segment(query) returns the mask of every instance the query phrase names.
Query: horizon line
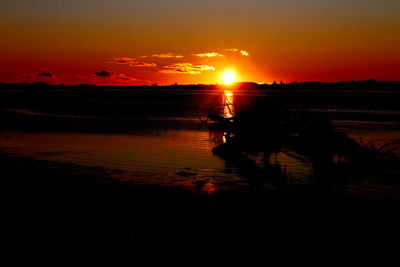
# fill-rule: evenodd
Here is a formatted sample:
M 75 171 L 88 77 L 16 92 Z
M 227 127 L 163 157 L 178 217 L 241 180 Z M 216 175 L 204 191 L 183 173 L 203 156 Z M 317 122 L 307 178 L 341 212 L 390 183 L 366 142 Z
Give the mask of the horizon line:
M 150 85 L 146 84 L 136 85 L 116 85 L 110 84 L 106 85 L 90 84 L 81 83 L 73 84 L 64 84 L 62 83 L 58 84 L 54 84 L 43 81 L 31 82 L 0 82 L 0 84 L 13 85 L 20 85 L 25 84 L 29 85 L 40 84 L 44 84 L 52 86 L 86 86 L 109 87 L 161 87 L 184 86 L 212 86 L 233 87 L 234 85 L 247 84 L 253 84 L 258 86 L 269 85 L 279 85 L 302 84 L 310 83 L 333 84 L 341 83 L 362 82 L 368 82 L 391 83 L 396 83 L 400 82 L 400 80 L 384 80 L 369 79 L 365 80 L 350 80 L 332 81 L 330 82 L 314 80 L 306 81 L 283 82 L 283 81 L 268 83 L 261 83 L 248 81 L 246 82 L 236 82 L 231 85 L 225 85 L 221 83 L 213 84 L 205 84 L 201 83 L 195 84 L 180 84 L 176 83 L 163 85 L 160 85 L 156 83 Z

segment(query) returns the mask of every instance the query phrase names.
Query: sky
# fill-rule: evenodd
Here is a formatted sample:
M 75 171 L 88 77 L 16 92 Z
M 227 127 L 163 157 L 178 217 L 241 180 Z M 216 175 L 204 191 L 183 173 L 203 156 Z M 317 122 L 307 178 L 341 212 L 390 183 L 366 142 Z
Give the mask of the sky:
M 0 11 L 0 82 L 32 82 L 43 81 L 55 84 L 76 84 L 85 83 L 102 85 L 111 84 L 117 85 L 166 84 L 210 84 L 221 83 L 221 75 L 228 70 L 234 71 L 238 81 L 270 83 L 275 80 L 284 82 L 362 80 L 368 79 L 387 80 L 400 80 L 400 0 L 337 0 L 333 1 L 301 0 L 140 0 L 2 0 Z

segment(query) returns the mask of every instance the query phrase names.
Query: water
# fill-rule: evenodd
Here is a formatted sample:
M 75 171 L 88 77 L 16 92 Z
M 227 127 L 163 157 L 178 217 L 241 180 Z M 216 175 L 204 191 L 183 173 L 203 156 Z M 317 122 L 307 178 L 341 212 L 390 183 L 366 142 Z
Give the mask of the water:
M 215 108 L 222 108 L 226 93 L 211 91 L 200 92 L 187 90 L 183 92 L 164 90 L 155 94 L 141 91 L 128 92 L 129 97 L 121 97 L 118 92 L 95 94 L 71 100 L 72 105 L 65 99 L 71 96 L 66 92 L 46 94 L 32 101 L 42 103 L 45 98 L 45 105 L 32 105 L 30 101 L 21 106 L 21 102 L 2 108 L 8 118 L 13 116 L 10 127 L 1 131 L 0 150 L 23 156 L 32 156 L 38 159 L 80 164 L 86 166 L 96 166 L 114 170 L 113 178 L 135 183 L 168 186 L 179 186 L 189 190 L 199 190 L 203 192 L 211 192 L 218 189 L 234 189 L 248 185 L 247 180 L 238 173 L 238 169 L 212 153 L 212 148 L 223 142 L 223 133 L 209 130 L 204 122 L 207 118 L 207 112 Z M 255 97 L 255 95 L 242 93 L 242 97 Z M 12 97 L 26 97 L 18 93 Z M 229 99 L 233 100 L 233 95 L 229 94 Z
M 1 144 L 2 150 L 25 156 L 33 156 L 38 159 L 76 163 L 87 166 L 98 166 L 113 170 L 121 170 L 125 174 L 117 178 L 138 183 L 164 185 L 178 185 L 190 189 L 195 189 L 194 183 L 198 180 L 205 180 L 208 186 L 202 190 L 213 191 L 216 184 L 222 186 L 226 183 L 240 182 L 239 176 L 230 174 L 237 170 L 233 167 L 227 166 L 223 160 L 211 153 L 214 141 L 207 130 L 168 130 L 152 135 L 93 134 L 69 133 L 15 133 L 6 132 L 2 134 L 13 137 L 8 140 L 2 139 Z
M 183 91 L 165 90 L 154 92 L 139 90 L 126 92 L 110 91 L 77 93 L 73 92 L 49 92 L 36 95 L 26 92 L 7 92 L 8 100 L 2 104 L 2 112 L 6 114 L 7 124 L 1 131 L 0 150 L 23 156 L 32 156 L 39 159 L 80 164 L 86 166 L 98 166 L 113 170 L 113 178 L 137 183 L 167 186 L 179 186 L 189 190 L 200 190 L 204 192 L 211 192 L 221 189 L 235 190 L 250 185 L 249 181 L 241 175 L 237 167 L 212 154 L 212 148 L 223 142 L 223 133 L 210 131 L 204 123 L 210 110 L 221 109 L 227 118 L 232 116 L 235 108 L 247 105 L 252 99 L 265 95 L 257 91 L 243 91 L 222 90 L 218 91 L 202 90 L 187 90 Z M 391 110 L 374 112 L 370 110 L 328 108 L 316 109 L 311 107 L 311 111 L 323 114 L 328 113 L 334 127 L 361 142 L 367 143 L 375 140 L 377 146 L 400 140 L 400 128 L 398 122 L 376 118 L 384 118 L 387 114 L 398 115 L 400 112 Z M 308 184 L 313 173 L 313 166 L 310 160 L 290 151 L 271 154 L 270 162 L 278 165 L 290 184 Z M 261 164 L 262 155 L 248 155 Z M 359 118 L 360 113 L 372 114 L 371 119 Z M 341 116 L 346 113 L 346 119 Z

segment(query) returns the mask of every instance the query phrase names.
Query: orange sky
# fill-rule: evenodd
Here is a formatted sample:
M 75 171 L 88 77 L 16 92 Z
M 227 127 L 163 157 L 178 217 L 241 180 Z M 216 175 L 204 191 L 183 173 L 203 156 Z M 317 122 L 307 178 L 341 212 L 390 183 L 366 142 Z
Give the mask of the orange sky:
M 226 70 L 234 70 L 238 81 L 250 81 L 262 83 L 282 80 L 288 82 L 318 80 L 325 81 L 358 80 L 374 78 L 378 80 L 400 80 L 400 1 L 340 0 L 324 3 L 314 0 L 252 0 L 242 1 L 236 0 L 204 1 L 184 0 L 117 0 L 113 1 L 97 0 L 64 1 L 58 0 L 6 0 L 0 12 L 0 30 L 2 37 L 0 44 L 0 82 L 24 82 L 45 81 L 51 83 L 75 84 L 80 83 L 137 85 L 142 84 L 203 83 L 208 84 L 221 83 L 221 74 Z

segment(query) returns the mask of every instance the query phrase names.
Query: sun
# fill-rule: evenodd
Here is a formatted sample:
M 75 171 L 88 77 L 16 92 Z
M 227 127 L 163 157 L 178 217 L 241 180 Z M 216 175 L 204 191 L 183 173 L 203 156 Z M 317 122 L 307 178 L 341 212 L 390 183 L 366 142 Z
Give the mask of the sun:
M 227 71 L 223 73 L 221 78 L 222 78 L 223 83 L 226 85 L 228 85 L 234 83 L 236 79 L 235 74 L 231 71 Z

